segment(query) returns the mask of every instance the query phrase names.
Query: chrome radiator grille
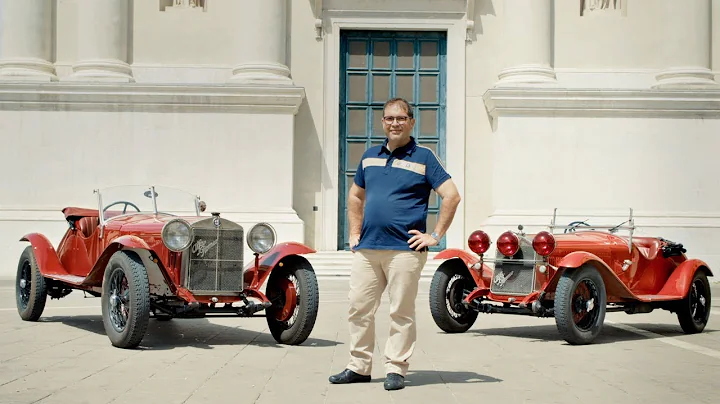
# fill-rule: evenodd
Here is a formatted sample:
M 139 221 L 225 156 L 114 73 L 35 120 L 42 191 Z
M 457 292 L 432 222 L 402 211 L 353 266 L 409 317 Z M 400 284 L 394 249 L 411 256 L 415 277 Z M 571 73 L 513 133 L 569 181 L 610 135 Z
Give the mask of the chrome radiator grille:
M 184 256 L 183 263 L 185 270 L 185 287 L 195 293 L 223 293 L 241 292 L 243 288 L 242 275 L 243 277 L 244 256 L 243 242 L 244 231 L 241 226 L 233 222 L 218 218 L 212 218 L 195 223 L 193 227 L 193 241 Z M 216 219 L 220 226 L 215 226 Z
M 517 295 L 525 295 L 530 293 L 534 290 L 535 278 L 535 267 L 534 263 L 518 262 L 513 262 L 510 260 L 495 262 L 495 267 L 491 284 L 491 291 L 496 294 Z M 520 249 L 512 258 L 518 260 L 534 260 L 536 254 L 530 243 L 525 240 L 521 239 L 520 245 Z M 505 258 L 498 251 L 496 255 L 497 260 Z

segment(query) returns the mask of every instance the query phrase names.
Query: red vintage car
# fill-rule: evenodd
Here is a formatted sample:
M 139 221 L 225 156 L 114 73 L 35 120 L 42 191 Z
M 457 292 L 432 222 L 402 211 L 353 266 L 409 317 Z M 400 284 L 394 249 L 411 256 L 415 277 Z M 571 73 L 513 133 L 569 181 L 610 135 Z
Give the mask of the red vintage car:
M 554 318 L 560 335 L 570 344 L 587 344 L 592 342 L 602 330 L 606 312 L 622 311 L 629 314 L 648 313 L 658 308 L 676 313 L 684 333 L 701 333 L 708 321 L 711 305 L 711 291 L 707 277 L 712 275 L 710 268 L 701 260 L 687 258 L 684 245 L 657 237 L 632 237 L 635 227 L 631 209 L 628 221 L 614 226 L 591 226 L 585 221 L 576 221 L 564 226 L 555 226 L 557 209 L 548 230 L 526 235 L 521 224 L 516 231 L 506 231 L 497 238 L 495 251 L 490 251 L 491 240 L 486 232 L 477 229 L 468 237 L 468 246 L 476 255 L 462 249 L 446 249 L 435 257 L 444 261 L 435 273 L 430 286 L 430 305 L 432 317 L 439 328 L 448 333 L 466 332 L 474 323 L 479 313 L 502 313 Z M 616 234 L 619 230 L 629 230 L 628 236 Z M 555 229 L 564 229 L 563 233 L 553 234 Z
M 264 311 L 271 334 L 278 343 L 301 344 L 306 340 L 314 327 L 319 305 L 318 283 L 313 268 L 303 254 L 314 253 L 313 249 L 296 242 L 276 243 L 275 229 L 267 223 L 257 223 L 246 233 L 242 226 L 215 213 L 203 215 L 206 203 L 190 193 L 168 187 L 118 186 L 95 191 L 98 209 L 68 207 L 62 210 L 69 226 L 56 250 L 45 235 L 37 233 L 26 234 L 21 240 L 31 243 L 20 256 L 16 281 L 17 309 L 22 320 L 35 321 L 41 317 L 48 297 L 60 299 L 76 289 L 101 298 L 103 325 L 112 345 L 122 348 L 136 348 L 144 338 L 151 313 L 157 321 L 213 315 L 248 316 Z M 245 259 L 244 242 L 254 253 L 251 259 Z M 260 290 L 266 282 L 265 294 Z

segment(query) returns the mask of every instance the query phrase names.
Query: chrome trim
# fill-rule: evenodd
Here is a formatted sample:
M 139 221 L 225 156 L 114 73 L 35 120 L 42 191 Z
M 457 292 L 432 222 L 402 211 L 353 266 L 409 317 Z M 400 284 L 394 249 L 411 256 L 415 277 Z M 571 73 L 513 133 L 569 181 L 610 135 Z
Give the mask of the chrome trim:
M 152 203 L 153 203 L 154 214 L 157 215 L 158 213 L 157 203 L 155 189 L 153 185 L 150 186 L 150 187 Z

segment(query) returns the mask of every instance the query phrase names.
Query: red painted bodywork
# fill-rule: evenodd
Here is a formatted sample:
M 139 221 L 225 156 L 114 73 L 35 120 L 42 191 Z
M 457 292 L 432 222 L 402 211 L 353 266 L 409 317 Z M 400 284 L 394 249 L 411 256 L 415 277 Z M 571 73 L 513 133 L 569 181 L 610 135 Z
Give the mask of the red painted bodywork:
M 166 248 L 161 238 L 161 231 L 165 223 L 178 216 L 148 214 L 140 213 L 115 218 L 107 222 L 104 228 L 99 227 L 98 210 L 73 207 L 63 209 L 64 215 L 71 225 L 60 242 L 56 251 L 48 239 L 43 234 L 33 233 L 24 236 L 21 240 L 31 242 L 39 269 L 45 277 L 59 281 L 73 288 L 100 292 L 106 265 L 113 254 L 119 250 L 128 249 L 147 251 L 151 260 L 157 264 L 170 290 L 178 297 L 188 302 L 210 303 L 211 296 L 197 296 L 181 286 L 181 255 Z M 245 296 L 255 298 L 268 303 L 267 297 L 259 290 L 275 266 L 283 266 L 282 260 L 287 257 L 301 254 L 314 253 L 313 249 L 298 243 L 279 243 L 257 260 L 253 259 L 245 266 L 244 289 Z M 218 303 L 232 303 L 242 299 L 238 296 L 216 296 Z M 193 216 L 181 218 L 191 224 L 209 217 Z
M 449 249 L 440 252 L 434 259 L 461 259 L 474 279 L 477 286 L 464 301 L 469 302 L 480 297 L 493 301 L 526 305 L 531 303 L 543 293 L 545 299 L 552 299 L 559 279 L 563 272 L 588 264 L 593 265 L 600 273 L 606 286 L 608 303 L 669 301 L 682 299 L 687 295 L 693 277 L 698 270 L 705 270 L 708 276 L 712 276 L 712 272 L 705 262 L 695 259 L 688 259 L 686 255 L 664 258 L 661 251 L 666 242 L 661 239 L 653 237 L 632 237 L 632 249 L 628 249 L 628 237 L 600 231 L 578 231 L 565 234 L 555 234 L 556 247 L 545 263 L 547 270 L 544 274 L 539 272 L 536 265 L 535 291 L 525 296 L 511 296 L 494 294 L 490 290 L 492 271 L 483 262 L 481 271 L 477 269 L 480 257 L 463 250 Z M 632 263 L 623 271 L 624 260 L 628 260 Z M 494 257 L 496 252 L 492 249 L 485 254 Z M 527 234 L 526 238 L 531 241 L 535 234 Z

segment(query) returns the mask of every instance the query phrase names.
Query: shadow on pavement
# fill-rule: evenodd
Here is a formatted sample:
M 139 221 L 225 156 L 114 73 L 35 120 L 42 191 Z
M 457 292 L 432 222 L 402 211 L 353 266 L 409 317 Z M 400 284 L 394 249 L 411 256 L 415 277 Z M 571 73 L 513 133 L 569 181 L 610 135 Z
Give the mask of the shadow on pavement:
M 174 319 L 170 321 L 158 321 L 151 317 L 146 334 L 140 345 L 139 349 L 148 350 L 163 350 L 188 347 L 204 349 L 212 349 L 216 346 L 237 345 L 249 345 L 280 348 L 284 346 L 277 343 L 267 329 L 261 332 L 211 323 L 206 318 L 194 319 Z M 106 336 L 101 315 L 81 315 L 72 317 L 61 316 L 42 317 L 38 322 L 58 323 Z M 335 341 L 313 338 L 312 334 L 300 347 L 323 347 L 340 345 Z M 255 320 L 265 322 L 264 318 L 260 317 Z
M 437 384 L 479 383 L 487 383 L 502 382 L 503 380 L 473 372 L 459 371 L 447 371 L 425 370 L 409 370 L 406 379 L 406 386 L 419 386 Z
M 516 338 L 522 338 L 532 340 L 529 342 L 537 342 L 564 341 L 558 332 L 557 327 L 554 325 L 547 325 L 478 329 L 472 329 L 467 332 L 479 336 L 502 336 Z M 659 338 L 652 335 L 642 335 L 615 327 L 611 324 L 605 323 L 601 332 L 592 344 L 605 344 L 619 342 Z M 659 335 L 659 337 L 678 337 L 686 335 L 682 330 L 679 325 L 661 324 L 644 324 L 632 323 L 627 325 Z M 706 328 L 702 333 L 714 333 L 718 331 L 713 329 Z

